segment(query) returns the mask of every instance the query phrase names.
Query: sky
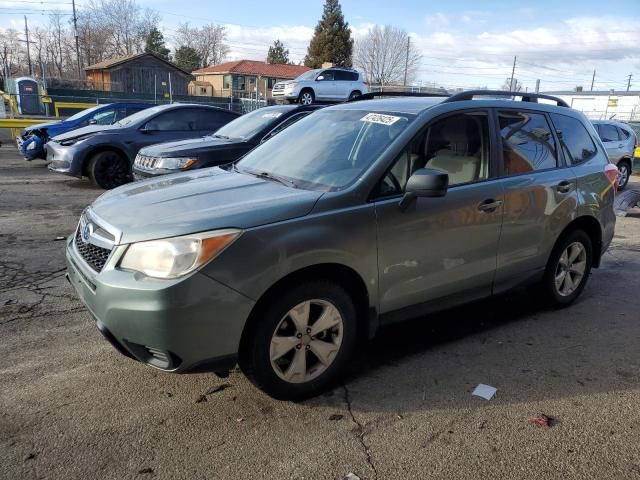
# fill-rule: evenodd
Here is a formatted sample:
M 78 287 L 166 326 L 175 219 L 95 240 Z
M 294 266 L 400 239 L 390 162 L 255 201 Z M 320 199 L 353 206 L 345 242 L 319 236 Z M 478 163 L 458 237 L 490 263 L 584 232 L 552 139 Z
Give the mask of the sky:
M 445 2 L 428 2 L 417 0 L 395 0 L 391 3 L 359 0 L 341 0 L 342 8 L 356 41 L 372 26 L 389 24 L 407 31 L 423 57 L 416 84 L 466 88 L 479 87 L 499 88 L 509 76 L 516 56 L 515 75 L 527 89 L 534 90 L 537 78 L 541 81 L 541 91 L 570 89 L 579 85 L 589 90 L 594 69 L 596 73 L 594 90 L 626 89 L 628 74 L 633 74 L 631 88 L 640 90 L 640 0 L 540 0 L 533 2 L 490 0 L 449 0 Z M 161 27 L 170 46 L 177 24 L 188 22 L 193 26 L 212 22 L 226 25 L 231 59 L 264 59 L 269 45 L 277 38 L 284 42 L 294 62 L 302 61 L 314 28 L 322 13 L 323 0 L 245 0 L 241 2 L 189 0 L 139 0 L 141 6 L 156 9 L 162 18 Z M 70 0 L 0 0 L 0 28 L 24 28 L 22 15 L 13 12 L 27 13 L 30 24 L 47 22 L 46 13 L 53 8 L 70 11 Z M 78 0 L 79 16 L 85 0 Z

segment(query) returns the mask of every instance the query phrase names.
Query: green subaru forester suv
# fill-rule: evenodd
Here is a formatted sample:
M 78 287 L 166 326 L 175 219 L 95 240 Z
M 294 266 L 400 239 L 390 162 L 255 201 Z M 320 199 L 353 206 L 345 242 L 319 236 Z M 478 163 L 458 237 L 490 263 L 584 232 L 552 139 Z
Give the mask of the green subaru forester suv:
M 257 386 L 276 398 L 300 399 L 325 389 L 345 369 L 359 339 L 372 338 L 379 326 L 493 295 L 527 283 L 541 284 L 549 299 L 559 306 L 570 305 L 582 292 L 593 267 L 597 267 L 614 234 L 613 200 L 617 173 L 595 131 L 583 115 L 552 96 L 520 94 L 518 102 L 508 93 L 475 91 L 437 98 L 361 99 L 316 111 L 266 142 L 234 164 L 125 185 L 103 195 L 83 212 L 76 231 L 67 242 L 68 278 L 95 319 L 98 329 L 121 353 L 162 370 L 174 372 L 225 371 L 237 364 Z

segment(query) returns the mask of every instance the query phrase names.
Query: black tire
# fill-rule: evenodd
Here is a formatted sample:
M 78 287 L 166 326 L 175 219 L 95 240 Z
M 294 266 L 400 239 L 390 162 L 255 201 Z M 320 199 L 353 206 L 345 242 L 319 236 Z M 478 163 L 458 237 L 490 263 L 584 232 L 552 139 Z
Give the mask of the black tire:
M 90 158 L 87 166 L 87 175 L 92 182 L 97 186 L 104 189 L 112 189 L 131 181 L 131 167 L 129 161 L 114 151 L 103 151 L 95 155 Z
M 619 191 L 624 189 L 627 186 L 631 172 L 631 165 L 629 160 L 623 159 L 618 163 L 617 167 L 619 171 L 619 176 L 617 182 L 617 188 Z
M 588 234 L 582 230 L 574 230 L 561 237 L 557 242 L 550 256 L 545 272 L 543 280 L 543 287 L 546 298 L 550 301 L 553 306 L 560 308 L 566 307 L 570 305 L 580 296 L 586 285 L 591 271 L 593 255 L 593 249 L 592 242 Z M 569 293 L 561 293 L 562 287 L 566 286 L 563 282 L 560 288 L 557 285 L 557 280 L 561 278 L 563 271 L 566 277 L 568 266 L 562 266 L 560 260 L 564 252 L 573 244 L 580 244 L 584 250 L 584 270 L 579 280 L 581 282 Z M 572 283 L 576 276 L 569 276 L 571 284 Z
M 308 88 L 307 89 L 303 89 L 300 93 L 298 98 L 297 103 L 304 105 L 309 105 L 314 103 L 315 101 L 315 96 L 313 90 L 312 90 Z
M 351 100 L 355 99 L 356 98 L 361 95 L 361 92 L 356 90 L 356 91 L 351 92 L 348 99 Z
M 299 285 L 272 298 L 244 334 L 239 357 L 239 366 L 252 383 L 272 397 L 283 400 L 300 400 L 317 394 L 332 385 L 345 370 L 353 353 L 357 335 L 356 309 L 350 295 L 339 285 L 333 282 L 320 280 Z M 272 364 L 271 355 L 271 343 L 280 326 L 292 309 L 302 303 L 312 300 L 318 300 L 330 303 L 340 314 L 342 321 L 342 340 L 332 360 L 319 375 L 308 381 L 293 383 L 281 378 Z M 306 360 L 305 367 L 319 358 L 310 351 L 304 353 Z M 296 349 L 289 347 L 292 356 L 296 354 Z M 289 323 L 293 328 L 293 322 Z

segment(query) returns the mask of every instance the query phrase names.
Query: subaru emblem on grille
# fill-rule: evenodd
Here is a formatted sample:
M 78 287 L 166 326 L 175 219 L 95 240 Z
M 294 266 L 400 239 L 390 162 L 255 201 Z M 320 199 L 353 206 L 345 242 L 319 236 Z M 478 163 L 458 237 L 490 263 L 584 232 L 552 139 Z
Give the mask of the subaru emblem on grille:
M 81 238 L 84 243 L 88 243 L 89 238 L 93 232 L 93 226 L 91 223 L 87 222 L 83 227 L 80 232 Z

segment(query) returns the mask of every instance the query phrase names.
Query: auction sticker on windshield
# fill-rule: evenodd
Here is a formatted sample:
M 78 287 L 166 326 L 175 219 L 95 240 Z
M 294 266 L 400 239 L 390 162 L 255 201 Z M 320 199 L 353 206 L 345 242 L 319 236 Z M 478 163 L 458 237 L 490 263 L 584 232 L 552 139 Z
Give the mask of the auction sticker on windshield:
M 271 113 L 266 113 L 262 115 L 262 118 L 277 118 L 281 116 L 283 114 L 280 112 L 269 112 Z
M 365 122 L 376 123 L 384 125 L 391 125 L 393 124 L 402 118 L 397 116 L 387 115 L 375 113 L 369 113 L 360 120 Z

